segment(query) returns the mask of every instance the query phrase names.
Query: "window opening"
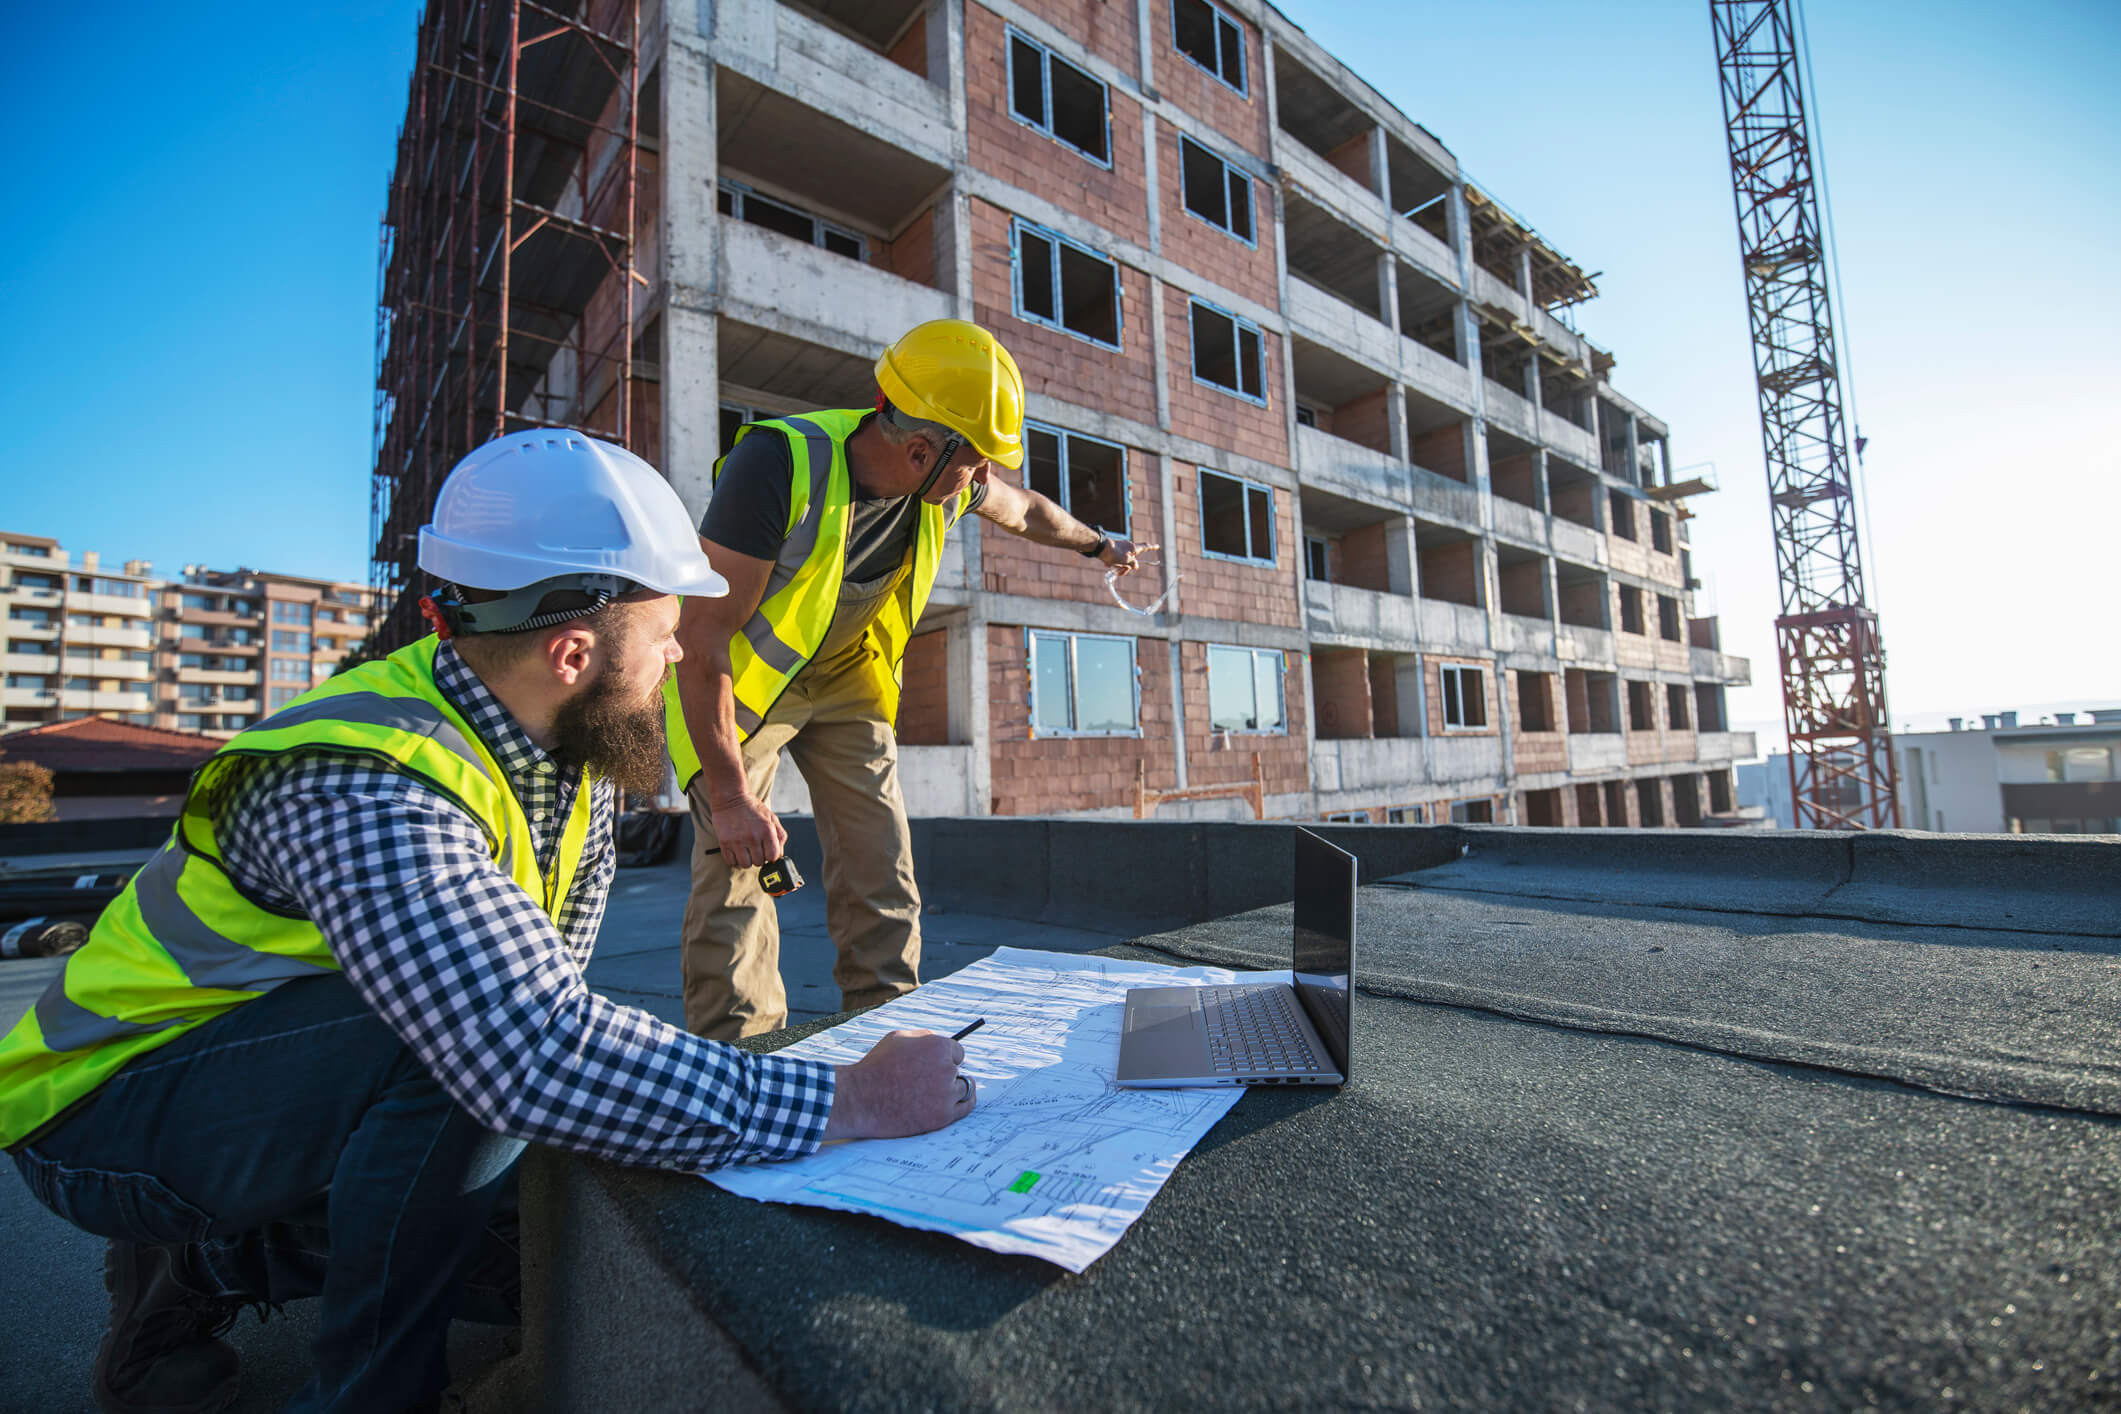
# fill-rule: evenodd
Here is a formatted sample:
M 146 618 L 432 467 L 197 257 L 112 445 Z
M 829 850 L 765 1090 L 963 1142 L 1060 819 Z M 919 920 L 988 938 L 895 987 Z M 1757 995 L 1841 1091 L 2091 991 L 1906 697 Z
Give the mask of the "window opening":
M 1473 729 L 1486 727 L 1484 676 L 1483 670 L 1475 667 L 1448 665 L 1442 668 L 1442 691 L 1445 727 L 1453 729 Z
M 1255 242 L 1250 178 L 1200 143 L 1180 136 L 1182 198 L 1187 211 L 1250 245 Z
M 1019 121 L 1073 148 L 1102 165 L 1110 166 L 1108 91 L 1105 85 L 1082 69 L 1039 44 L 1013 31 L 1009 32 L 1011 111 Z
M 1026 423 L 1025 484 L 1070 511 L 1078 519 L 1120 536 L 1129 536 L 1129 503 L 1124 449 L 1117 444 L 1034 423 Z
M 825 249 L 835 254 L 866 263 L 868 256 L 866 238 L 848 229 L 835 225 L 797 207 L 764 196 L 739 182 L 724 180 L 718 183 L 717 206 L 720 213 Z
M 1202 508 L 1203 550 L 1210 555 L 1271 565 L 1275 559 L 1273 493 L 1271 488 L 1202 468 L 1199 475 Z
M 1207 650 L 1211 730 L 1278 733 L 1287 731 L 1283 682 L 1283 657 L 1279 650 L 1210 645 Z
M 1034 735 L 1118 736 L 1139 734 L 1139 697 L 1134 639 L 1027 630 L 1030 660 L 1031 713 Z
M 1194 375 L 1197 379 L 1263 405 L 1267 402 L 1264 392 L 1262 336 L 1258 328 L 1250 322 L 1194 299 L 1190 304 Z
M 1028 320 L 1059 328 L 1105 347 L 1119 349 L 1121 323 L 1119 274 L 1116 263 L 1058 234 L 1020 221 L 1015 222 L 1016 314 Z
M 1176 48 L 1239 93 L 1246 94 L 1244 34 L 1242 26 L 1206 0 L 1173 0 L 1173 35 Z

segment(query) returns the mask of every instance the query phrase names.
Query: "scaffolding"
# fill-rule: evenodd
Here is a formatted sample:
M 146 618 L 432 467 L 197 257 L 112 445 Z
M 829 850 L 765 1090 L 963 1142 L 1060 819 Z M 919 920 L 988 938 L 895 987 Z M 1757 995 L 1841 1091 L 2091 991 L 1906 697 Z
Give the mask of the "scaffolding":
M 1753 340 L 1781 597 L 1777 628 L 1796 828 L 1897 828 L 1899 815 L 1884 682 L 1885 657 L 1876 613 L 1867 605 L 1828 278 L 1792 0 L 1710 0 Z
M 640 339 L 636 228 L 642 221 L 642 118 L 638 0 L 429 0 L 422 25 L 379 245 L 371 526 L 377 648 L 395 649 L 425 631 L 418 614 L 417 534 L 449 469 L 470 450 L 500 434 L 536 427 L 580 429 L 653 458 L 654 414 L 637 352 Z

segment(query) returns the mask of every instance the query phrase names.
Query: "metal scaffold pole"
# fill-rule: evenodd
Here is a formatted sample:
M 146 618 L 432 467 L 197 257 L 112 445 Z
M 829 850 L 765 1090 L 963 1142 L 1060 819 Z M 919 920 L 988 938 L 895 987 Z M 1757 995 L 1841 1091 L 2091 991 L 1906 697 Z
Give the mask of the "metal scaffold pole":
M 640 146 L 639 0 L 430 0 L 424 15 L 379 247 L 371 582 L 378 596 L 377 648 L 395 649 L 424 632 L 415 602 L 424 585 L 416 564 L 417 534 L 450 467 L 492 436 L 534 427 L 580 430 L 654 458 L 632 406 L 640 393 L 634 352 L 642 311 L 635 289 Z
M 1885 656 L 1876 613 L 1867 604 L 1858 532 L 1855 469 L 1849 454 L 1812 145 L 1799 60 L 1801 40 L 1790 0 L 1710 0 L 1752 337 L 1780 588 L 1777 630 L 1796 828 L 1892 828 L 1900 823 L 1885 687 Z

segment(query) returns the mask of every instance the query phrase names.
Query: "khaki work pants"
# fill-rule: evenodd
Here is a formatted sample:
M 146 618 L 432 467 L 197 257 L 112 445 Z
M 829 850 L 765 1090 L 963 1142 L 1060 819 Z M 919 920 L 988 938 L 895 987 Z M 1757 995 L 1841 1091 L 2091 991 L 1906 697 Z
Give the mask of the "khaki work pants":
M 809 786 L 822 852 L 828 929 L 838 951 L 834 972 L 845 1009 L 881 1004 L 918 986 L 920 904 L 905 808 L 897 777 L 897 740 L 876 699 L 863 644 L 812 664 L 799 675 L 741 750 L 744 769 L 756 799 L 767 801 L 785 747 Z M 696 837 L 691 891 L 684 919 L 682 962 L 686 1027 L 709 1039 L 732 1040 L 777 1029 L 786 1024 L 787 998 L 779 967 L 779 930 L 774 900 L 759 885 L 757 868 L 730 871 L 718 847 L 702 776 L 687 791 Z

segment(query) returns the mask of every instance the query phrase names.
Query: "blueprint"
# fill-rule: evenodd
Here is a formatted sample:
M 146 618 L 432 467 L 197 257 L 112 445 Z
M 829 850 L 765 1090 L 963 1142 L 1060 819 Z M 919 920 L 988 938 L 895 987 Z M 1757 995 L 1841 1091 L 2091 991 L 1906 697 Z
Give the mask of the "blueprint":
M 1287 973 L 1235 973 L 1211 967 L 1180 968 L 1089 956 L 1004 948 L 962 970 L 780 1052 L 838 1064 L 853 1062 L 892 1029 L 925 1029 L 951 1034 L 978 1017 L 985 1024 L 965 1040 L 964 1071 L 978 1082 L 978 1103 L 970 1115 L 943 1130 L 913 1138 L 836 1143 L 802 1159 L 722 1170 L 706 1176 L 724 1190 L 752 1198 L 874 1214 L 909 1227 L 945 1232 L 990 1250 L 1034 1256 L 1080 1273 L 1118 1241 L 1193 1146 L 1243 1095 L 1238 1087 L 1122 1091 L 1114 1086 L 1125 991 L 1140 986 L 1287 980 Z

